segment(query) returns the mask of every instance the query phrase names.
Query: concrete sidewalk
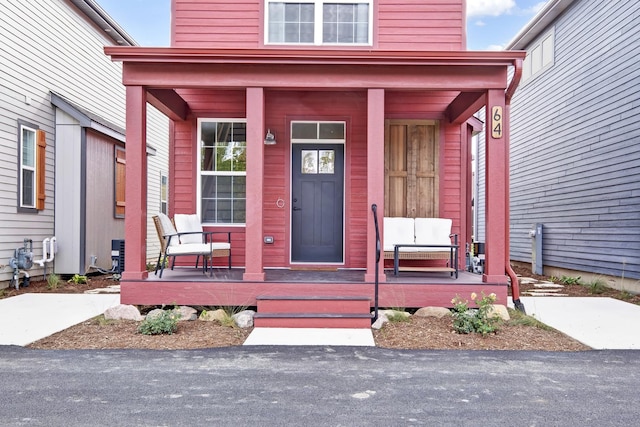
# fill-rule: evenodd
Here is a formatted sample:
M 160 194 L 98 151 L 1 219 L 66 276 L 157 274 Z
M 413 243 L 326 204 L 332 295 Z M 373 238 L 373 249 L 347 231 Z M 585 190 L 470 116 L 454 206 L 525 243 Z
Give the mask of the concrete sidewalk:
M 101 314 L 107 309 L 120 304 L 120 294 L 75 294 L 27 293 L 0 300 L 0 345 L 17 345 L 24 346 Z
M 640 306 L 615 299 L 606 297 L 521 297 L 521 301 L 524 305 L 527 314 L 594 349 L 640 349 Z
M 548 325 L 595 349 L 640 349 L 640 330 L 634 326 L 640 325 L 640 306 L 610 298 L 590 297 L 521 297 L 522 301 L 528 314 Z M 101 314 L 108 308 L 119 304 L 120 294 L 35 294 L 21 295 L 0 300 L 0 345 L 17 345 L 24 346 L 57 332 Z M 371 329 L 356 330 L 300 329 L 255 328 L 244 345 L 313 345 L 336 346 L 374 346 Z

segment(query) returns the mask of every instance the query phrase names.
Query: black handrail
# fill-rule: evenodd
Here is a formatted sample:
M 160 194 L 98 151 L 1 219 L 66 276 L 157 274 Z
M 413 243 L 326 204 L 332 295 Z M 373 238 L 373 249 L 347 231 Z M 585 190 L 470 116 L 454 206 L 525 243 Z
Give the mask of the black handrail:
M 376 238 L 375 257 L 376 255 L 375 272 L 375 281 L 374 304 L 374 315 L 372 319 L 372 323 L 378 320 L 378 315 L 379 283 L 379 263 L 380 259 L 381 245 L 378 222 L 377 213 L 377 205 L 372 203 L 371 207 L 373 214 L 375 228 Z

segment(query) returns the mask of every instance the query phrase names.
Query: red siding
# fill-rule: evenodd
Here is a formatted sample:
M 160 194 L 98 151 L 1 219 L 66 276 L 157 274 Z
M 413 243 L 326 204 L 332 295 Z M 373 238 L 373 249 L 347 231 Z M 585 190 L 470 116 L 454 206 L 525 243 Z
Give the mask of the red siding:
M 463 50 L 465 41 L 464 27 L 465 23 L 463 0 L 385 0 L 379 2 L 377 27 L 373 27 L 377 33 L 377 48 L 384 50 L 398 50 L 402 51 L 413 50 L 418 51 L 441 50 Z
M 290 193 L 290 159 L 289 126 L 291 120 L 343 120 L 347 122 L 347 138 L 345 154 L 345 214 L 345 266 L 349 268 L 364 268 L 366 264 L 366 252 L 361 249 L 367 245 L 367 218 L 370 213 L 367 203 L 366 139 L 367 109 L 366 92 L 309 92 L 267 91 L 265 95 L 266 124 L 276 136 L 277 145 L 265 147 L 264 162 L 264 234 L 274 236 L 274 244 L 264 245 L 264 258 L 266 267 L 285 267 L 289 265 Z M 457 94 L 450 92 L 396 92 L 388 91 L 385 106 L 387 118 L 423 119 L 440 119 L 441 169 L 440 215 L 454 219 L 454 232 L 459 233 L 463 231 L 460 226 L 461 209 L 468 209 L 461 187 L 461 137 L 459 125 L 447 125 L 443 119 L 443 110 Z M 196 117 L 220 117 L 245 118 L 245 92 L 225 90 L 179 90 L 191 107 L 192 120 L 176 123 L 174 129 L 175 144 L 171 158 L 171 170 L 175 187 L 172 212 L 184 213 L 196 211 L 197 162 Z M 216 230 L 233 230 L 233 265 L 244 265 L 245 231 L 243 227 L 215 227 Z M 285 202 L 281 209 L 277 204 L 279 198 Z
M 465 21 L 463 0 L 380 0 L 374 3 L 374 48 L 382 50 L 424 51 L 437 50 L 463 50 L 465 46 Z M 256 48 L 263 45 L 263 2 L 254 0 L 174 0 L 172 27 L 172 46 L 179 47 L 221 48 L 227 47 L 240 48 Z
M 173 11 L 174 16 L 172 20 L 172 46 L 179 47 L 223 48 L 227 47 L 240 48 L 257 48 L 260 44 L 260 29 L 262 20 L 261 7 L 262 2 L 255 0 L 174 0 L 175 5 Z

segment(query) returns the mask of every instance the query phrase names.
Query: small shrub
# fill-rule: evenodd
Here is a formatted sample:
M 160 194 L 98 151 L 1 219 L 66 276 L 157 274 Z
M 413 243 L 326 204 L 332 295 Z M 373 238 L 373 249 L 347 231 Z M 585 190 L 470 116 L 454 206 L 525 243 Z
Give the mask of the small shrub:
M 47 288 L 50 290 L 54 290 L 58 288 L 60 280 L 60 278 L 57 274 L 53 273 L 46 277 L 47 284 Z
M 581 283 L 581 276 L 575 277 L 565 276 L 560 277 L 559 279 L 555 277 L 553 279 L 561 284 L 566 285 L 580 285 Z
M 137 329 L 138 332 L 145 335 L 156 335 L 167 334 L 171 335 L 177 331 L 178 322 L 180 315 L 176 310 L 164 310 L 160 315 L 149 318 L 148 315 L 140 324 Z
M 393 323 L 398 322 L 407 322 L 410 320 L 410 316 L 405 311 L 396 309 L 393 309 L 392 312 L 387 314 L 386 316 L 389 321 Z
M 69 278 L 68 283 L 81 284 L 87 284 L 89 279 L 88 279 L 86 275 L 82 275 L 74 274 L 74 275 L 70 280 Z
M 488 295 L 481 294 L 480 300 L 476 293 L 471 293 L 471 300 L 476 302 L 478 309 L 470 309 L 468 306 L 469 302 L 457 296 L 451 301 L 454 305 L 453 312 L 454 321 L 453 326 L 455 331 L 462 334 L 477 333 L 484 335 L 497 331 L 500 319 L 494 316 L 490 316 L 490 311 L 496 299 L 496 295 L 492 293 Z
M 584 285 L 589 291 L 592 294 L 602 294 L 607 288 L 606 284 L 605 283 L 602 279 L 595 279 L 590 282 Z
M 621 290 L 618 296 L 620 300 L 626 301 L 631 300 L 634 296 L 635 295 L 625 290 L 622 291 Z

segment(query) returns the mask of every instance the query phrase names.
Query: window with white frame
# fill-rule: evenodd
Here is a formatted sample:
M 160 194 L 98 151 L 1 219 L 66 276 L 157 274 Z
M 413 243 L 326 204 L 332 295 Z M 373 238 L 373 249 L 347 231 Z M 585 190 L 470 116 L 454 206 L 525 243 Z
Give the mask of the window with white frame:
M 31 208 L 35 209 L 36 205 L 36 135 L 37 129 L 28 126 L 20 123 L 20 176 L 20 180 L 19 191 L 20 189 L 19 206 L 23 208 Z
M 164 172 L 160 172 L 160 212 L 164 213 L 164 214 L 168 215 L 168 175 Z
M 554 30 L 552 29 L 534 42 L 527 50 L 527 54 L 525 59 L 523 62 L 523 71 L 522 80 L 525 82 L 537 76 L 554 64 Z
M 271 0 L 267 0 L 265 40 L 267 44 L 362 45 L 370 45 L 372 36 L 373 0 Z
M 246 220 L 246 119 L 198 119 L 198 140 L 200 144 L 199 181 L 198 185 L 199 203 L 199 210 L 202 222 L 206 224 L 244 224 Z

